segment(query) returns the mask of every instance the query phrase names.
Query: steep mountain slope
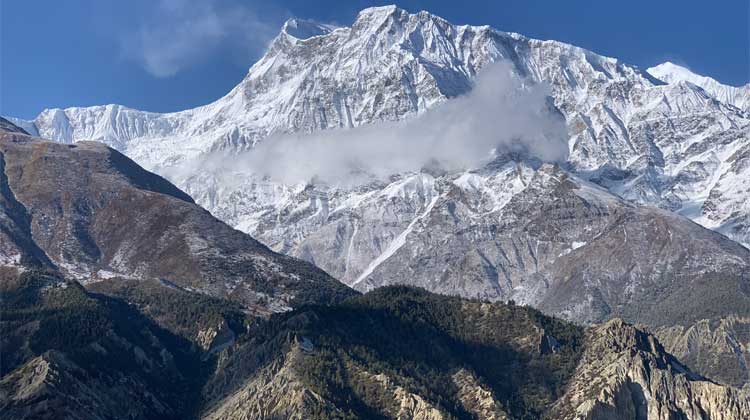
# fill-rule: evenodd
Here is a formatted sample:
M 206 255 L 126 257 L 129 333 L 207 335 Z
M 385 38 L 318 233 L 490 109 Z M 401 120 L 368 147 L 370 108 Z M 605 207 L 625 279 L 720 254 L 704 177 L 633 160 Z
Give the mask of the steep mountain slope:
M 714 304 L 708 300 L 733 295 L 723 305 L 738 304 L 731 311 L 742 313 L 750 310 L 748 293 L 735 294 L 734 290 L 746 290 L 750 256 L 748 250 L 693 223 L 664 211 L 631 205 L 599 188 L 570 176 L 555 166 L 543 165 L 527 181 L 527 187 L 500 206 L 482 204 L 483 195 L 460 187 L 465 178 L 449 183 L 444 179 L 434 180 L 436 193 L 424 212 L 418 212 L 418 220 L 406 227 L 408 234 L 396 238 L 385 250 L 377 266 L 368 266 L 353 284 L 363 290 L 394 282 L 428 286 L 438 292 L 494 299 L 515 299 L 576 321 L 599 322 L 614 315 L 651 324 L 686 322 L 714 315 Z M 695 292 L 694 306 L 670 304 L 672 297 L 687 290 Z M 314 241 L 301 248 L 322 266 L 327 267 Z M 379 226 L 376 220 L 361 220 L 352 218 L 366 226 Z M 353 228 L 342 229 L 343 221 L 338 221 L 339 232 L 352 232 Z M 717 294 L 701 293 L 703 284 Z M 685 311 L 677 315 L 676 306 Z M 507 169 L 515 172 L 514 164 Z
M 608 315 L 622 298 L 636 301 L 655 286 L 670 292 L 668 285 L 679 278 L 698 278 L 712 273 L 744 283 L 750 255 L 747 250 L 684 219 L 666 212 L 630 204 L 598 187 L 568 174 L 558 167 L 502 159 L 478 171 L 434 176 L 426 172 L 402 176 L 390 183 L 364 186 L 351 195 L 332 189 L 327 191 L 312 187 L 296 191 L 282 191 L 292 197 L 274 221 L 254 227 L 260 238 L 274 247 L 312 261 L 349 284 L 364 290 L 391 282 L 407 282 L 441 292 L 497 299 L 514 299 L 539 304 L 548 299 L 559 302 L 555 309 L 578 320 L 599 321 Z M 573 310 L 575 299 L 588 300 L 590 291 L 599 303 Z M 573 295 L 552 290 L 563 277 Z
M 14 265 L 26 265 L 27 259 L 85 283 L 109 278 L 152 279 L 183 288 L 218 296 L 230 296 L 249 308 L 264 312 L 284 309 L 296 301 L 331 301 L 350 293 L 338 282 L 312 265 L 274 253 L 248 236 L 227 226 L 193 203 L 191 198 L 164 179 L 146 171 L 121 154 L 99 143 L 87 142 L 69 145 L 46 141 L 19 134 L 0 132 L 0 154 L 3 165 L 3 221 L 8 224 L 3 242 L 4 259 Z
M 399 287 L 379 289 L 334 308 L 307 308 L 274 318 L 263 334 L 246 343 L 224 361 L 224 370 L 208 382 L 210 388 L 220 383 L 228 388 L 227 397 L 210 399 L 203 418 L 218 419 L 283 417 L 288 418 L 415 418 L 434 419 L 461 418 L 505 419 L 534 418 L 620 418 L 624 419 L 711 418 L 742 419 L 750 413 L 749 399 L 739 392 L 698 377 L 663 350 L 653 337 L 617 320 L 587 331 L 547 317 L 532 309 L 432 295 L 416 289 Z
M 748 227 L 735 219 L 747 216 L 747 209 L 728 203 L 727 184 L 742 177 L 732 157 L 747 144 L 747 114 L 739 108 L 743 92 L 727 96 L 725 87 L 684 76 L 684 72 L 651 70 L 671 82 L 667 84 L 632 66 L 561 42 L 536 40 L 482 26 L 456 26 L 426 12 L 411 14 L 392 6 L 364 9 L 350 28 L 336 28 L 298 20 L 290 21 L 241 83 L 226 96 L 207 106 L 171 114 L 152 114 L 115 105 L 48 110 L 23 126 L 34 134 L 64 142 L 95 140 L 111 145 L 148 168 L 166 172 L 165 168 L 213 150 L 243 150 L 274 133 L 354 127 L 379 121 L 409 119 L 451 98 L 468 91 L 477 72 L 490 62 L 507 61 L 517 73 L 533 82 L 548 83 L 556 106 L 566 118 L 570 137 L 570 162 L 575 170 L 629 199 L 678 211 L 747 245 Z M 216 214 L 232 213 L 224 221 L 247 217 L 246 213 L 232 211 L 236 204 L 232 195 L 248 191 L 201 183 L 190 178 L 179 180 L 178 186 L 212 198 L 199 202 Z
M 742 276 L 750 267 L 750 251 L 670 212 L 633 205 L 554 166 L 500 159 L 482 170 L 438 176 L 422 173 L 405 175 L 386 185 L 363 186 L 353 197 L 335 191 L 320 191 L 315 187 L 291 192 L 296 200 L 274 222 L 254 227 L 262 240 L 285 252 L 312 261 L 351 286 L 364 290 L 396 282 L 422 286 L 438 292 L 493 299 L 512 299 L 536 305 L 577 321 L 597 322 L 616 314 L 625 316 L 630 307 L 641 321 L 653 323 L 687 321 L 685 317 L 661 316 L 673 308 L 665 303 L 634 309 L 636 304 L 657 302 L 683 289 L 698 289 L 696 281 L 708 284 L 710 276 L 717 278 L 712 290 L 743 288 L 748 279 Z M 708 295 L 703 295 L 691 316 L 709 315 Z M 736 296 L 741 304 L 733 310 L 747 311 L 746 293 Z

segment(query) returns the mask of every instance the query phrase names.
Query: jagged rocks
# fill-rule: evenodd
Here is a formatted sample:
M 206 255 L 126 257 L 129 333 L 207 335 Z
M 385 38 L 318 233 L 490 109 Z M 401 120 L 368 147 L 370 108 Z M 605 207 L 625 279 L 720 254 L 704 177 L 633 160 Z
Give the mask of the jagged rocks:
M 665 351 L 655 338 L 615 319 L 588 331 L 586 350 L 577 370 L 563 397 L 552 408 L 550 417 L 558 419 L 588 419 L 592 420 L 639 419 L 651 420 L 680 418 L 701 420 L 706 418 L 743 419 L 750 417 L 750 398 L 740 391 L 719 385 L 692 373 Z

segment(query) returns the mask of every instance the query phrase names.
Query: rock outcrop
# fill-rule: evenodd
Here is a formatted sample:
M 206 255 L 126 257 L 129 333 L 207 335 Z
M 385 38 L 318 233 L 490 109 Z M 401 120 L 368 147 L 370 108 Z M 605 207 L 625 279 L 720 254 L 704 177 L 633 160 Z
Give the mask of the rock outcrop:
M 750 339 L 750 318 L 734 316 L 729 316 L 724 318 L 713 320 L 704 319 L 691 324 L 657 328 L 654 333 L 664 345 L 665 349 L 686 364 L 693 370 L 701 373 L 714 380 L 740 388 L 750 383 L 750 351 L 749 347 Z
M 571 419 L 609 420 L 644 419 L 653 420 L 681 418 L 691 420 L 715 419 L 738 420 L 750 417 L 750 399 L 741 391 L 717 384 L 694 374 L 667 352 L 656 338 L 616 319 L 591 329 L 587 334 L 585 351 L 578 368 L 564 395 L 551 410 L 549 417 L 564 420 Z

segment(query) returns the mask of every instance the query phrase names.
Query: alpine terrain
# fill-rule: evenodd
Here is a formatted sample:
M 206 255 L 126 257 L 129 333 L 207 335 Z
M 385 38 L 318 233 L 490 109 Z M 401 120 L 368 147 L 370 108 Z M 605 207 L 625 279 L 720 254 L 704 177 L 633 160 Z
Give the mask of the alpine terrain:
M 237 87 L 211 105 L 163 115 L 114 105 L 45 110 L 32 121 L 0 117 L 0 292 L 3 301 L 0 418 L 37 418 L 54 411 L 66 418 L 194 418 L 235 420 L 255 418 L 750 419 L 750 166 L 750 86 L 730 87 L 669 62 L 646 70 L 563 42 L 538 40 L 484 26 L 455 25 L 433 14 L 387 6 L 363 9 L 349 28 L 291 18 Z

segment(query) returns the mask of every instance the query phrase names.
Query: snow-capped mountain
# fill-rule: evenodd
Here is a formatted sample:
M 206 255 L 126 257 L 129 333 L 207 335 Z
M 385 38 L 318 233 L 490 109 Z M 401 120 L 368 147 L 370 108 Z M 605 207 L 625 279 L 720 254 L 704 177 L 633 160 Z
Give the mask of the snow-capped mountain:
M 122 151 L 143 165 L 157 171 L 216 150 L 243 150 L 274 133 L 354 127 L 379 121 L 413 118 L 434 106 L 471 89 L 473 77 L 488 63 L 505 59 L 518 74 L 534 82 L 548 83 L 556 106 L 568 122 L 571 169 L 628 199 L 677 211 L 746 245 L 750 242 L 746 193 L 737 181 L 746 175 L 742 157 L 747 149 L 748 116 L 743 110 L 747 89 L 727 87 L 667 63 L 644 72 L 635 67 L 568 44 L 533 39 L 483 26 L 457 26 L 426 12 L 412 14 L 392 6 L 364 9 L 351 27 L 336 27 L 294 19 L 286 23 L 263 57 L 251 69 L 243 81 L 224 97 L 204 107 L 168 114 L 142 112 L 116 105 L 45 110 L 33 122 L 13 121 L 33 134 L 65 142 L 88 139 L 102 141 Z M 209 183 L 190 184 L 177 180 L 181 186 L 197 196 L 200 203 L 227 221 L 251 233 L 258 219 L 237 196 L 264 194 L 247 190 L 249 181 L 234 191 Z M 277 202 L 250 204 L 257 207 L 281 209 Z M 277 184 L 274 189 L 301 188 Z
M 483 26 L 457 26 L 426 12 L 412 14 L 393 6 L 363 9 L 351 27 L 335 27 L 295 19 L 287 22 L 264 56 L 251 69 L 243 81 L 223 98 L 203 107 L 170 114 L 147 113 L 115 105 L 46 110 L 32 122 L 14 121 L 34 134 L 68 143 L 86 139 L 101 141 L 121 150 L 146 167 L 169 175 L 169 168 L 216 150 L 245 150 L 272 134 L 355 127 L 379 121 L 412 119 L 438 104 L 471 90 L 474 76 L 488 63 L 503 60 L 511 64 L 514 72 L 532 82 L 548 84 L 556 108 L 566 117 L 569 135 L 569 169 L 627 199 L 677 211 L 740 242 L 750 244 L 748 193 L 740 180 L 747 176 L 748 115 L 724 97 L 717 97 L 716 83 L 700 82 L 671 66 L 661 66 L 649 72 L 568 44 L 533 39 Z M 429 213 L 434 191 L 405 175 L 393 183 L 377 183 L 365 187 L 313 189 L 304 185 L 287 185 L 267 181 L 245 172 L 224 173 L 203 169 L 171 178 L 217 216 L 282 251 L 304 255 L 298 247 L 314 233 L 325 238 L 335 209 L 370 203 L 376 210 L 379 197 L 403 196 L 403 206 L 389 210 L 397 222 L 386 232 L 373 232 L 368 242 L 360 245 L 361 255 L 352 248 L 356 241 L 333 248 L 345 270 L 326 268 L 354 282 L 374 263 L 387 257 L 388 243 L 408 235 L 417 215 Z M 499 183 L 500 173 L 465 173 L 462 178 L 487 188 L 477 190 L 478 199 L 502 202 L 524 188 L 523 182 Z
M 116 105 L 46 110 L 33 121 L 12 120 L 29 133 L 64 142 L 98 140 L 118 149 L 142 165 L 163 174 L 219 218 L 278 251 L 307 259 L 347 284 L 363 290 L 394 282 L 409 282 L 435 291 L 496 299 L 512 298 L 579 321 L 598 321 L 616 314 L 630 315 L 653 326 L 696 321 L 683 312 L 658 313 L 682 306 L 682 300 L 704 303 L 709 295 L 739 290 L 750 263 L 749 250 L 678 216 L 685 216 L 746 246 L 750 243 L 750 125 L 744 93 L 691 77 L 669 65 L 643 71 L 636 67 L 562 42 L 537 40 L 483 26 L 457 26 L 426 12 L 410 13 L 392 6 L 363 9 L 349 28 L 291 19 L 238 86 L 215 102 L 199 108 L 167 114 L 148 113 Z M 557 167 L 522 154 L 501 154 L 484 166 L 455 171 L 426 168 L 354 185 L 311 182 L 285 183 L 259 176 L 250 168 L 214 159 L 216 150 L 225 159 L 275 139 L 275 134 L 350 130 L 380 122 L 416 119 L 472 89 L 476 75 L 490 63 L 504 61 L 520 79 L 549 89 L 551 107 L 564 118 L 569 139 L 567 163 Z M 720 318 L 733 311 L 723 298 L 724 310 L 703 316 Z M 705 280 L 722 278 L 716 286 Z
M 670 62 L 666 62 L 659 65 L 652 67 L 647 70 L 650 74 L 659 79 L 669 83 L 677 83 L 681 81 L 689 82 L 701 87 L 713 96 L 722 102 L 733 105 L 747 112 L 750 108 L 750 84 L 737 87 L 723 84 L 712 78 L 696 74 L 688 69 Z
M 498 35 L 490 29 L 469 27 L 455 28 L 443 20 L 424 13 L 412 15 L 394 7 L 365 9 L 351 28 L 336 28 L 295 19 L 287 22 L 264 56 L 253 66 L 243 81 L 224 97 L 209 105 L 177 113 L 157 114 L 138 111 L 115 105 L 94 107 L 44 110 L 31 124 L 13 120 L 21 127 L 29 128 L 32 134 L 65 142 L 87 139 L 100 141 L 124 151 L 146 167 L 156 168 L 214 150 L 247 147 L 275 132 L 305 131 L 362 125 L 379 120 L 397 120 L 414 115 L 443 100 L 467 91 L 477 68 L 500 57 L 489 39 Z M 421 45 L 405 46 L 401 52 L 392 48 L 409 31 L 423 32 L 429 38 L 412 41 Z
M 124 152 L 146 167 L 167 173 L 166 168 L 216 150 L 244 150 L 273 133 L 353 127 L 378 121 L 412 118 L 439 103 L 468 91 L 477 72 L 489 62 L 508 60 L 517 73 L 533 81 L 548 83 L 556 106 L 568 121 L 571 169 L 628 199 L 677 211 L 744 244 L 750 243 L 748 193 L 740 180 L 747 177 L 748 116 L 739 109 L 741 93 L 732 96 L 732 102 L 716 82 L 667 63 L 645 72 L 628 65 L 561 42 L 536 40 L 482 26 L 456 26 L 426 12 L 412 14 L 391 6 L 363 10 L 351 27 L 338 28 L 295 19 L 286 23 L 263 57 L 250 70 L 245 79 L 223 98 L 203 107 L 170 114 L 147 113 L 116 105 L 45 110 L 32 122 L 14 121 L 31 133 L 60 141 L 99 140 Z M 201 170 L 174 180 L 217 216 L 282 251 L 304 255 L 300 247 L 310 234 L 330 226 L 330 211 L 352 203 L 363 206 L 360 190 L 311 191 L 303 185 L 269 183 L 247 174 L 218 174 Z M 346 281 L 356 281 L 374 263 L 387 257 L 386 244 L 409 233 L 396 223 L 390 231 L 371 233 L 371 241 L 354 248 L 354 240 L 333 250 L 344 270 L 327 268 Z M 392 209 L 393 217 L 411 227 L 415 216 L 429 212 L 434 190 L 396 183 L 376 186 L 367 195 L 376 209 L 377 196 L 391 197 L 394 190 L 404 201 L 402 208 Z M 496 172 L 486 176 L 466 174 L 475 184 L 495 186 L 479 190 L 478 196 L 499 200 L 523 189 L 521 183 L 496 183 Z M 235 183 L 221 182 L 227 177 L 235 177 Z M 352 265 L 352 257 L 362 262 Z

